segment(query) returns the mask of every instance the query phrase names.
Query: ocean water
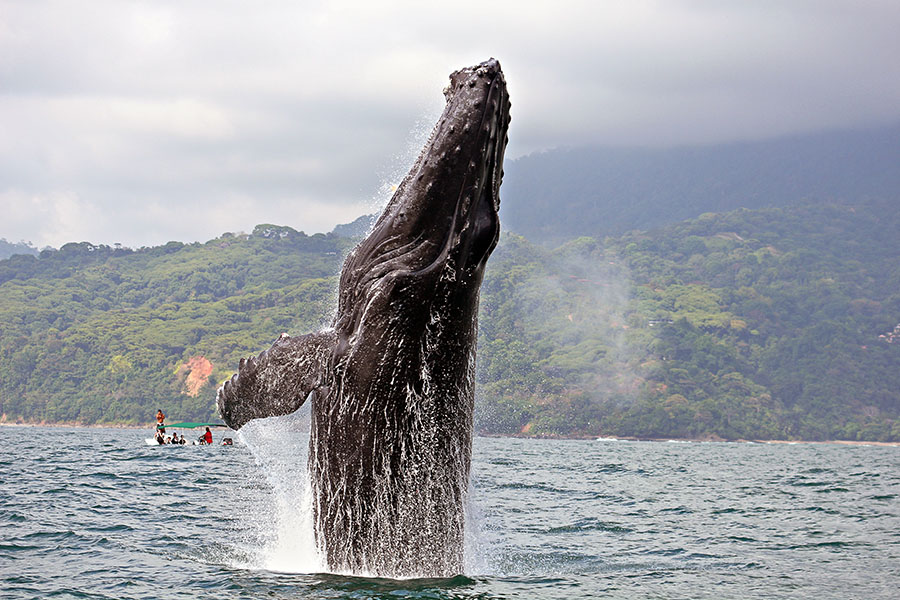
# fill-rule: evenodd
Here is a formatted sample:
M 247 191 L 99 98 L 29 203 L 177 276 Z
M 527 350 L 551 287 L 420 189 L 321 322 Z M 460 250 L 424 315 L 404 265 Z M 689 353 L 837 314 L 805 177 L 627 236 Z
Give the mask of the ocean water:
M 153 447 L 143 443 L 149 432 L 130 430 L 0 427 L 0 598 L 354 598 L 549 598 L 897 598 L 900 587 L 900 448 L 868 446 L 531 440 L 496 438 L 476 438 L 466 573 L 452 579 L 390 580 L 325 573 L 312 542 L 302 464 L 306 441 L 302 424 L 282 421 L 249 428 L 235 446 Z

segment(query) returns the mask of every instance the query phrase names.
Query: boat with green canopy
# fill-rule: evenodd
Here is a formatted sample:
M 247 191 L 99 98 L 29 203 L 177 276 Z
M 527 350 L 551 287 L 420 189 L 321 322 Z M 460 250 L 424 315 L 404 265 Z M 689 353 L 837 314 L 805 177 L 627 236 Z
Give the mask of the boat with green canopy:
M 227 424 L 222 423 L 192 422 L 177 422 L 179 423 L 163 424 L 159 424 L 155 427 L 158 429 L 173 428 L 178 428 L 191 429 L 203 427 L 220 427 L 227 428 Z
M 218 422 L 176 422 L 174 423 L 164 423 L 156 425 L 157 434 L 153 437 L 145 438 L 145 443 L 152 446 L 161 445 L 172 445 L 168 442 L 159 440 L 168 438 L 162 438 L 162 431 L 169 429 L 180 429 L 215 428 L 227 428 L 226 424 Z M 195 445 L 202 445 L 206 444 L 196 441 L 187 442 L 184 432 L 179 438 L 185 441 L 176 442 L 176 445 L 188 444 Z M 223 438 L 223 445 L 232 445 L 232 438 Z

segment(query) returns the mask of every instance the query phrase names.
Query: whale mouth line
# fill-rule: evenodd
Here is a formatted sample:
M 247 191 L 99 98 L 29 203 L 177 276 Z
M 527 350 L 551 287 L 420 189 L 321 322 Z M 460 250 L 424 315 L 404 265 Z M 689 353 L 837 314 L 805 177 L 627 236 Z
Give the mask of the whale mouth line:
M 499 205 L 498 185 L 496 172 L 498 140 L 492 138 L 496 133 L 502 117 L 502 110 L 499 99 L 494 99 L 498 106 L 491 111 L 491 98 L 499 91 L 502 75 L 496 74 L 492 79 L 484 102 L 484 106 L 479 125 L 479 131 L 486 133 L 485 152 L 481 153 L 480 177 L 476 180 L 475 193 L 470 195 L 465 193 L 471 182 L 472 173 L 467 173 L 459 187 L 452 222 L 446 233 L 440 252 L 430 264 L 421 269 L 409 272 L 414 276 L 424 276 L 445 265 L 452 250 L 460 245 L 461 234 L 468 227 L 473 227 L 472 219 L 477 218 L 476 211 L 482 210 L 486 194 L 490 196 L 487 210 L 497 212 Z M 481 142 L 481 135 L 476 143 Z M 457 224 L 462 219 L 462 225 Z

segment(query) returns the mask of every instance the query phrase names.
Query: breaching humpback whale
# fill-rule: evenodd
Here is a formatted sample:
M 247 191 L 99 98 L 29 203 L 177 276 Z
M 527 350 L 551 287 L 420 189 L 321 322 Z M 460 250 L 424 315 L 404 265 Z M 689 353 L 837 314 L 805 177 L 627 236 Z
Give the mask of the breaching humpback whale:
M 499 197 L 510 104 L 499 61 L 492 60 L 454 72 L 445 91 L 446 106 L 428 142 L 368 235 L 346 258 L 340 277 L 337 313 L 331 328 L 299 337 L 283 336 L 256 358 L 242 359 L 237 373 L 218 390 L 217 405 L 222 418 L 236 430 L 252 419 L 292 413 L 308 399 L 312 405 L 309 461 L 316 541 L 331 571 L 398 577 L 444 577 L 463 572 L 464 510 L 470 471 L 478 299 L 485 264 L 499 237 Z

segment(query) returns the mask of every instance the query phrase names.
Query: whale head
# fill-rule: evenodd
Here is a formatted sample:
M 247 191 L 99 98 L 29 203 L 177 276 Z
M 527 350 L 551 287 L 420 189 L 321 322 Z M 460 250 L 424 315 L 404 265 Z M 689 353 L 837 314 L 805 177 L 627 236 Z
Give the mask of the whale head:
M 373 300 L 394 301 L 410 299 L 413 284 L 422 292 L 411 295 L 427 300 L 429 292 L 440 278 L 455 281 L 457 286 L 477 295 L 486 262 L 499 237 L 499 190 L 503 175 L 502 166 L 506 146 L 510 104 L 505 79 L 498 61 L 491 59 L 480 64 L 453 72 L 445 90 L 446 106 L 427 143 L 365 240 L 348 256 L 342 272 L 335 329 L 348 335 L 358 328 Z

